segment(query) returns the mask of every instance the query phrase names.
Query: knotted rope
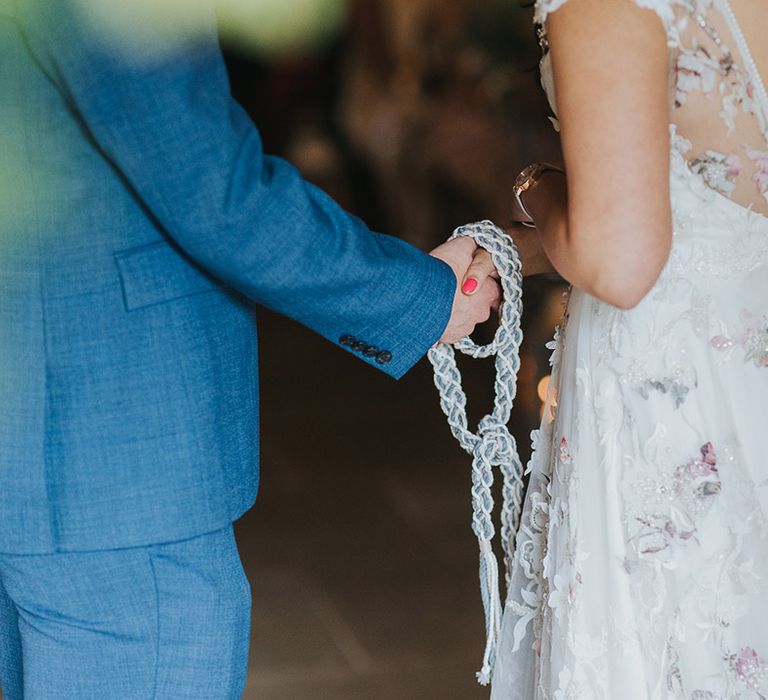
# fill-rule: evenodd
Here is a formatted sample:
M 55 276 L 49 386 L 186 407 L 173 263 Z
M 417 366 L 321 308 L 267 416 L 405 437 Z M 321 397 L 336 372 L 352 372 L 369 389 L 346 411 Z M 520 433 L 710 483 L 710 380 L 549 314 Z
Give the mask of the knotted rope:
M 489 221 L 458 227 L 451 237 L 468 236 L 489 252 L 499 273 L 503 294 L 500 324 L 493 341 L 485 346 L 478 346 L 468 337 L 457 342 L 454 347 L 438 343 L 427 354 L 434 367 L 434 379 L 440 395 L 440 403 L 453 434 L 463 449 L 472 455 L 472 527 L 480 546 L 480 585 L 486 621 L 487 642 L 481 670 L 476 676 L 483 686 L 490 682 L 501 626 L 502 605 L 499 584 L 499 566 L 492 546 L 495 530 L 493 520 L 494 500 L 492 494 L 495 467 L 499 468 L 503 478 L 501 521 L 501 537 L 508 588 L 510 579 L 515 536 L 517 532 L 522 508 L 523 470 L 515 440 L 507 427 L 517 388 L 517 376 L 520 366 L 519 350 L 522 339 L 521 321 L 522 305 L 522 275 L 520 258 L 510 236 Z M 454 349 L 475 358 L 484 358 L 495 355 L 495 397 L 493 411 L 481 419 L 476 435 L 469 430 L 466 409 L 467 398 L 461 383 L 461 375 L 457 366 Z

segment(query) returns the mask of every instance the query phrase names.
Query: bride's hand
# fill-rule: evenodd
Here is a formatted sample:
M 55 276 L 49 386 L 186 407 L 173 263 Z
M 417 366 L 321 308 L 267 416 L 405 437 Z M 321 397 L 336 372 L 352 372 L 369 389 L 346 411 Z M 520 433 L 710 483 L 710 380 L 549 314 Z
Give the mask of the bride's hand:
M 555 272 L 543 249 L 538 234 L 535 229 L 521 224 L 515 224 L 506 231 L 513 238 L 521 259 L 523 276 Z M 462 282 L 462 290 L 465 294 L 470 295 L 480 288 L 487 277 L 498 278 L 498 274 L 490 255 L 485 249 L 478 248 Z

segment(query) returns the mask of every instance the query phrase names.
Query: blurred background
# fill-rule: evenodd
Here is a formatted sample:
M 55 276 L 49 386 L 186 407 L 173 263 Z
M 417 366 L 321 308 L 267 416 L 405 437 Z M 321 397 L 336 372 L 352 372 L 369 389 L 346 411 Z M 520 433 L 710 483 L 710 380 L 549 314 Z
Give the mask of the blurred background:
M 470 528 L 470 460 L 449 434 L 426 361 L 397 384 L 288 320 L 261 311 L 263 482 L 257 506 L 237 524 L 237 536 L 253 592 L 252 653 L 246 698 L 265 700 L 470 700 L 489 696 L 474 680 L 484 649 L 483 615 L 478 586 L 477 544 Z M 232 0 L 221 14 L 221 31 L 234 93 L 260 128 L 267 151 L 288 157 L 310 179 L 377 230 L 395 234 L 426 250 L 444 241 L 456 225 L 489 217 L 502 226 L 509 222 L 512 181 L 530 161 L 558 158 L 557 142 L 538 83 L 538 52 L 530 9 L 509 0 L 256 0 L 262 9 L 271 3 L 270 24 L 241 22 Z M 512 427 L 527 460 L 530 431 L 538 422 L 549 369 L 547 343 L 560 316 L 563 287 L 557 280 L 537 279 L 526 282 L 523 361 Z M 489 410 L 492 399 L 492 364 L 470 360 L 462 364 L 473 421 Z

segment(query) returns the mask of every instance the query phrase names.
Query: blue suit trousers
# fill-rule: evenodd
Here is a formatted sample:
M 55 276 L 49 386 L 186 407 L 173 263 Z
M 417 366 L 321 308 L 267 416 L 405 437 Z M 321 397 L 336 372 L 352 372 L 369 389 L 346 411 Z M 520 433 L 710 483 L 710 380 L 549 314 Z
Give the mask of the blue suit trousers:
M 240 698 L 245 688 L 249 643 L 250 609 L 250 587 L 244 574 L 231 527 L 181 542 L 116 550 L 42 555 L 0 555 L 0 676 L 6 700 L 35 700 L 59 698 L 122 700 L 193 698 L 227 699 Z

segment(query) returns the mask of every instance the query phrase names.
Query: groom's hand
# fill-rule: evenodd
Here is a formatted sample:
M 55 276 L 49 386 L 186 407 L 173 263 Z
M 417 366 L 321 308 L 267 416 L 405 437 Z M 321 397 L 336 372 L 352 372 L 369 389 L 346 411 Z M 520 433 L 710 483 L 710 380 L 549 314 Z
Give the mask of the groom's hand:
M 506 231 L 514 240 L 522 266 L 523 277 L 556 272 L 547 256 L 536 229 L 517 223 Z M 498 278 L 498 273 L 489 253 L 482 248 L 478 248 L 474 254 L 474 258 L 463 279 L 462 288 L 466 294 L 472 294 L 474 289 L 479 288 L 488 276 Z
M 451 344 L 472 333 L 476 325 L 488 320 L 492 310 L 498 309 L 501 299 L 501 292 L 498 282 L 491 277 L 487 277 L 479 284 L 476 280 L 471 294 L 466 293 L 468 289 L 464 281 L 464 292 L 461 285 L 478 249 L 476 243 L 469 237 L 459 237 L 437 247 L 430 254 L 448 264 L 452 269 L 456 278 L 456 291 L 450 320 L 440 340 L 443 343 Z

